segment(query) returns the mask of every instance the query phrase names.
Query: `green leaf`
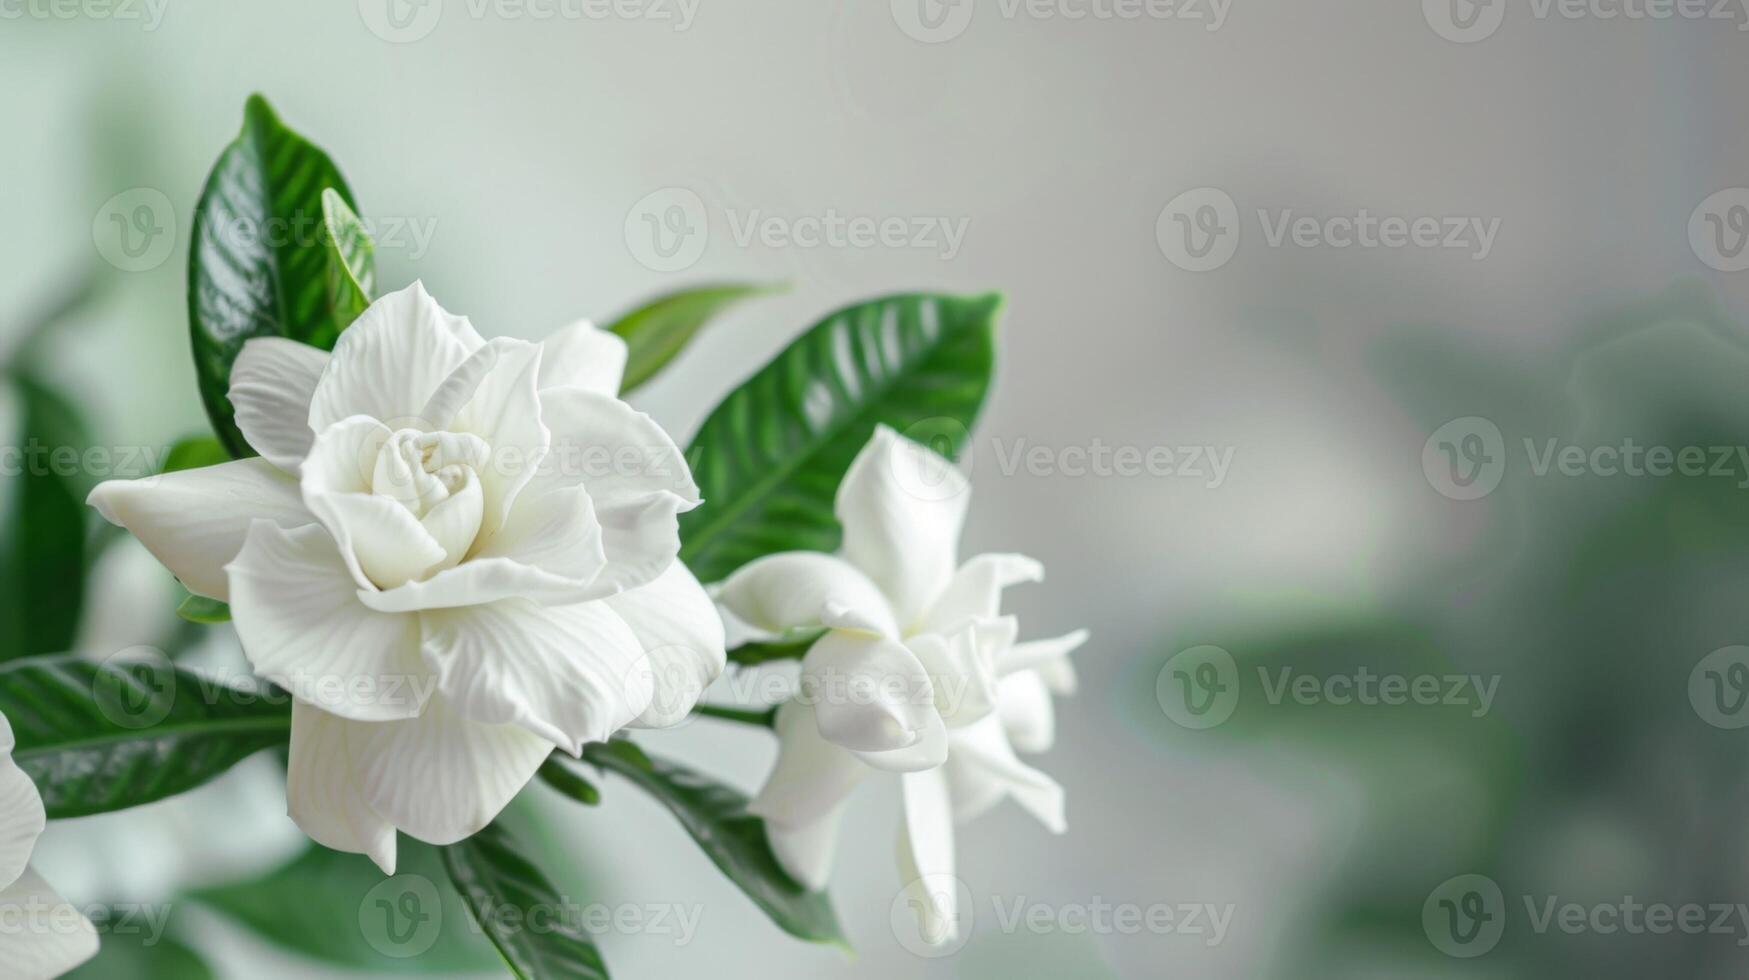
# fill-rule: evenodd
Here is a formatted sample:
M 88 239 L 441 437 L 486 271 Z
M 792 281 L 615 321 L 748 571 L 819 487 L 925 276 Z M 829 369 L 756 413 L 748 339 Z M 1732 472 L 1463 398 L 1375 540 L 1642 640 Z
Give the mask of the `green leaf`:
M 129 911 L 115 912 L 109 924 L 101 930 L 101 945 L 97 956 L 64 976 L 62 980 L 214 980 L 214 971 L 196 952 L 176 940 L 152 935 L 137 913 Z
M 536 865 L 526 858 L 507 829 L 496 821 L 469 839 L 441 849 L 451 879 L 471 914 L 495 946 L 513 975 L 524 980 L 605 980 L 608 974 L 592 938 L 566 915 L 554 914 L 567 905 Z M 540 922 L 541 928 L 524 928 L 530 922 Z
M 162 472 L 167 473 L 199 468 L 230 461 L 232 457 L 218 440 L 209 436 L 191 436 L 183 439 L 173 444 L 162 467 Z
M 193 898 L 238 921 L 269 942 L 338 967 L 360 972 L 435 973 L 479 972 L 491 969 L 499 961 L 492 948 L 463 924 L 468 914 L 452 889 L 430 886 L 446 877 L 438 849 L 403 835 L 398 841 L 397 876 L 385 876 L 368 858 L 315 846 L 271 874 L 257 880 L 201 890 Z M 433 909 L 417 908 L 417 914 L 434 916 L 434 925 L 426 932 L 417 924 L 424 920 L 396 921 L 390 919 L 408 894 L 438 895 Z
M 368 307 L 375 293 L 374 242 L 361 221 L 338 192 L 330 188 L 323 190 L 321 198 L 327 255 L 327 285 L 330 309 L 334 310 L 339 329 L 343 330 Z
M 628 347 L 628 361 L 621 387 L 621 394 L 629 393 L 651 379 L 679 354 L 707 322 L 729 307 L 747 298 L 784 291 L 787 285 L 733 284 L 686 289 L 662 296 L 625 314 L 609 325 L 608 329 L 625 340 Z
M 83 461 L 88 439 L 77 410 L 55 390 L 30 375 L 14 374 L 10 376 L 23 421 L 11 444 L 19 448 L 15 475 L 0 477 L 0 584 L 0 661 L 26 656 L 71 650 L 78 629 L 91 550 L 87 540 L 88 514 L 83 498 L 94 482 Z
M 555 751 L 543 764 L 538 773 L 543 782 L 567 797 L 588 806 L 599 805 L 600 797 L 598 788 L 581 772 L 577 762 Z
M 210 625 L 231 621 L 231 613 L 227 603 L 212 598 L 190 594 L 180 604 L 177 610 L 177 615 L 184 620 L 195 624 Z
M 753 900 L 783 930 L 796 938 L 850 948 L 828 897 L 822 892 L 810 892 L 783 872 L 767 840 L 763 821 L 746 813 L 748 797 L 687 767 L 652 759 L 630 741 L 618 740 L 607 743 L 593 743 L 585 747 L 584 759 L 633 782 L 669 809 L 718 868 Z
M 255 455 L 236 426 L 228 395 L 230 368 L 247 339 L 279 335 L 329 350 L 348 321 L 334 308 L 329 289 L 330 248 L 324 244 L 323 190 L 331 187 L 354 210 L 352 195 L 337 167 L 324 152 L 284 125 L 263 97 L 253 96 L 247 101 L 242 132 L 220 155 L 196 205 L 190 249 L 189 298 L 191 336 L 198 384 L 207 413 L 221 442 L 236 458 Z
M 687 452 L 706 503 L 681 517 L 682 557 L 703 582 L 719 581 L 747 561 L 782 550 L 835 550 L 842 535 L 833 514 L 834 493 L 849 465 L 881 422 L 903 432 L 927 429 L 939 448 L 957 454 L 984 401 L 994 366 L 994 320 L 1001 302 L 996 294 L 970 298 L 916 294 L 884 298 L 838 311 L 808 331 L 712 410 Z
M 202 785 L 256 751 L 287 742 L 290 722 L 290 698 L 280 692 L 239 690 L 177 667 L 164 658 L 130 662 L 114 660 L 101 664 L 70 656 L 27 658 L 0 666 L 0 713 L 12 722 L 17 744 L 12 756 L 39 788 L 50 818 L 67 818 L 119 810 L 166 798 Z

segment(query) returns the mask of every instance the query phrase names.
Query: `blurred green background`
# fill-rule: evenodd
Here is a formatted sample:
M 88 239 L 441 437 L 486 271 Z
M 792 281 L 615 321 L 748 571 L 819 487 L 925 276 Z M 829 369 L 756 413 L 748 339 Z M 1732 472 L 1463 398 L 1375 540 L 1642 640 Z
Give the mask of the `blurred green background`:
M 1019 550 L 1046 563 L 1047 584 L 1011 594 L 1026 636 L 1090 627 L 1077 697 L 1058 703 L 1058 746 L 1035 762 L 1068 787 L 1070 833 L 1057 840 L 1008 807 L 961 832 L 959 869 L 975 896 L 972 938 L 952 957 L 919 958 L 891 933 L 897 792 L 871 785 L 851 813 L 834 894 L 858 955 L 789 941 L 727 884 L 657 806 L 624 788 L 584 812 L 533 786 L 516 811 L 549 842 L 554 878 L 577 901 L 698 904 L 698 935 L 607 934 L 599 941 L 617 976 L 1272 977 L 1740 976 L 1749 957 L 1744 705 L 1749 506 L 1749 272 L 1729 272 L 1749 211 L 1702 204 L 1749 181 L 1749 139 L 1735 95 L 1748 79 L 1738 21 L 1541 16 L 1516 5 L 1487 39 L 1457 44 L 1435 29 L 1437 4 L 1233 3 L 1219 26 L 1179 16 L 1047 18 L 992 0 L 960 8 L 872 2 L 634 3 L 601 17 L 540 5 L 170 1 L 113 8 L 0 0 L 0 358 L 7 366 L 4 430 L 57 443 L 154 449 L 204 429 L 186 344 L 185 243 L 199 185 L 256 90 L 336 158 L 378 232 L 380 281 L 390 289 L 416 278 L 487 334 L 531 337 L 690 282 L 789 280 L 791 292 L 735 310 L 635 401 L 684 439 L 714 401 L 825 309 L 896 288 L 1006 292 L 998 382 L 970 460 L 975 496 L 964 551 Z M 357 914 L 376 881 L 356 863 L 305 848 L 284 813 L 271 758 L 184 800 L 52 828 L 39 863 L 75 901 L 167 904 L 169 941 L 134 951 L 118 936 L 90 976 L 346 976 L 427 970 L 494 975 L 491 957 L 454 907 L 431 953 L 398 961 L 371 947 Z M 7 569 L 0 629 L 17 630 L 16 608 L 76 607 L 78 627 L 22 642 L 103 656 L 142 643 L 236 668 L 224 631 L 178 628 L 175 584 L 129 547 L 101 535 L 67 568 Z M 1498 221 L 1491 250 L 1272 245 L 1268 227 L 1282 216 L 1353 216 Z M 1006 928 L 999 910 L 1019 901 L 1059 911 L 1103 904 L 1213 907 L 1231 915 L 1224 933 Z M 963 242 L 836 247 L 745 234 L 751 221 L 828 215 L 932 221 L 963 232 Z M 1236 202 L 1239 240 L 1230 261 L 1204 273 L 1173 264 L 1167 202 L 1209 186 Z M 774 754 L 762 735 L 702 720 L 647 743 L 752 789 Z M 1657 477 L 1535 465 L 1545 447 L 1621 447 L 1724 449 L 1721 472 Z M 1066 473 L 1065 453 L 1097 446 L 1212 450 L 1233 460 L 1226 477 Z M 1336 704 L 1323 695 L 1362 677 L 1439 678 L 1437 704 Z M 63 524 L 81 521 L 82 478 L 57 487 L 6 477 L 0 495 L 10 515 L 29 494 Z M 1698 932 L 1627 930 L 1601 910 L 1628 904 L 1708 908 Z M 678 201 L 705 233 L 667 257 L 641 231 Z M 943 13 L 960 33 L 918 37 L 916 9 Z M 1579 927 L 1537 926 L 1550 904 L 1578 907 Z M 1274 693 L 1281 677 L 1312 679 L 1312 697 Z M 1053 466 L 1014 465 L 1018 450 L 1040 445 Z

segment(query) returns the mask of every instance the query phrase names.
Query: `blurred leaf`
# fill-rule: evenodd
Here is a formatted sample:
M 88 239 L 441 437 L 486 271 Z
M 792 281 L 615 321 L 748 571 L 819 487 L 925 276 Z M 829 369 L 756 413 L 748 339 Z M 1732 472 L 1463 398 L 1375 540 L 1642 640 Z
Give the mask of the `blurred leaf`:
M 609 325 L 608 329 L 625 340 L 628 348 L 628 361 L 621 387 L 621 395 L 631 392 L 651 379 L 679 354 L 709 320 L 744 299 L 783 291 L 787 287 L 749 284 L 689 288 L 660 297 L 625 314 Z
M 0 666 L 0 713 L 12 722 L 17 744 L 12 757 L 35 782 L 52 820 L 120 810 L 173 796 L 204 784 L 255 752 L 288 741 L 290 712 L 288 699 L 235 689 L 172 665 L 169 661 L 96 663 L 73 656 L 22 659 Z
M 389 955 L 371 944 L 360 918 L 373 914 L 369 902 L 384 894 L 383 883 L 390 880 L 367 857 L 313 846 L 299 857 L 260 880 L 200 890 L 192 897 L 243 924 L 266 940 L 288 950 L 340 967 L 358 971 L 412 973 L 487 971 L 499 962 L 491 947 L 461 925 L 468 914 L 459 897 L 450 889 L 436 889 L 443 906 L 436 914 L 440 926 L 430 947 L 412 956 Z M 402 835 L 398 842 L 397 879 L 440 881 L 446 876 L 437 848 Z
M 209 466 L 230 461 L 231 457 L 217 439 L 209 436 L 195 436 L 185 438 L 173 444 L 162 467 L 163 474 Z
M 125 930 L 118 927 L 102 932 L 100 950 L 96 957 L 64 976 L 64 980 L 213 980 L 215 972 L 195 951 L 173 939 L 159 937 L 154 943 L 145 930 Z
M 524 980 L 604 980 L 608 975 L 600 955 L 590 936 L 560 912 L 567 904 L 536 865 L 531 862 L 502 824 L 495 822 L 468 839 L 442 849 L 443 863 L 470 913 L 500 953 L 513 975 Z M 530 922 L 541 922 L 546 927 L 535 929 L 526 927 Z
M 369 306 L 375 291 L 374 242 L 358 217 L 336 190 L 327 187 L 321 195 L 323 219 L 326 233 L 324 246 L 328 249 L 327 282 L 329 305 L 333 311 L 338 328 L 342 330 Z
M 703 582 L 717 582 L 750 560 L 782 550 L 835 550 L 842 534 L 832 511 L 837 484 L 880 423 L 901 431 L 923 429 L 951 455 L 957 454 L 977 416 L 990 383 L 994 360 L 994 321 L 1002 300 L 994 294 L 968 298 L 912 293 L 875 300 L 838 311 L 810 329 L 714 408 L 686 453 L 705 503 L 681 517 L 682 557 Z
M 20 452 L 13 474 L 0 477 L 8 483 L 0 497 L 5 519 L 0 534 L 0 662 L 24 656 L 64 652 L 73 648 L 80 620 L 90 551 L 87 540 L 88 512 L 83 500 L 92 482 L 83 456 L 89 442 L 83 423 L 73 405 L 41 381 L 24 374 L 12 374 L 12 386 L 22 410 L 22 425 L 13 444 Z
M 714 864 L 785 932 L 804 940 L 850 948 L 826 893 L 808 891 L 782 871 L 766 837 L 764 822 L 746 813 L 748 798 L 734 789 L 681 765 L 652 759 L 630 741 L 618 740 L 608 743 L 592 743 L 585 748 L 585 760 L 633 782 L 670 810 Z
M 332 304 L 329 287 L 330 249 L 323 244 L 323 191 L 331 187 L 354 210 L 351 193 L 337 167 L 324 152 L 284 125 L 264 98 L 256 94 L 247 101 L 242 133 L 220 154 L 195 210 L 190 252 L 189 287 L 190 326 L 198 385 L 217 437 L 234 457 L 255 456 L 236 425 L 228 396 L 230 369 L 247 339 L 279 335 L 329 350 L 348 321 Z
M 232 616 L 227 603 L 208 597 L 190 594 L 182 601 L 177 610 L 177 615 L 188 622 L 207 625 L 229 622 Z
M 598 788 L 579 771 L 579 767 L 575 761 L 556 752 L 543 764 L 538 773 L 545 783 L 568 798 L 588 806 L 597 806 L 601 800 Z

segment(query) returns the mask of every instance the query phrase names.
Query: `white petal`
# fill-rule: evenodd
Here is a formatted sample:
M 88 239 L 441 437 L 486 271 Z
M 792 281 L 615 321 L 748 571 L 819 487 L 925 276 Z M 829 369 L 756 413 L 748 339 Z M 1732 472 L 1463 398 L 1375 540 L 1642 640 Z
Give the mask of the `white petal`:
M 371 417 L 357 416 L 339 422 L 320 433 L 303 467 L 300 486 L 305 505 L 332 535 L 355 583 L 363 589 L 393 588 L 422 575 L 445 559 L 445 550 L 408 509 L 387 496 L 371 493 L 372 481 L 385 445 L 392 436 L 389 428 Z
M 1047 679 L 1055 690 L 1059 685 L 1068 686 L 1068 691 L 1058 690 L 1061 694 L 1072 694 L 1075 680 L 1068 655 L 1085 643 L 1090 634 L 1085 630 L 1078 630 L 1057 638 L 1014 644 L 997 654 L 997 666 L 1000 673 L 1007 675 L 1029 671 L 1048 671 Z
M 420 654 L 418 620 L 410 614 L 384 614 L 364 606 L 331 537 L 319 526 L 312 525 L 288 532 L 263 521 L 256 523 L 239 557 L 230 565 L 233 622 L 254 670 L 291 692 L 296 698 L 341 716 L 362 721 L 380 721 L 417 716 L 433 685 Z
M 587 589 L 600 576 L 607 563 L 603 532 L 587 489 L 581 485 L 536 493 L 531 489 L 520 494 L 505 525 L 480 545 L 475 558 L 507 558 L 574 581 L 580 589 Z M 612 590 L 606 587 L 582 593 L 592 597 L 607 594 Z
M 871 771 L 851 753 L 820 736 L 812 708 L 793 700 L 779 707 L 774 726 L 779 740 L 779 754 L 773 771 L 749 807 L 749 812 L 775 825 L 797 828 L 817 823 L 836 809 Z
M 835 511 L 844 529 L 844 556 L 878 584 L 891 601 L 901 628 L 915 623 L 952 579 L 958 542 L 970 495 L 964 476 L 944 458 L 880 425 L 869 444 L 861 450 L 838 488 Z
M 955 885 L 954 820 L 946 782 L 941 770 L 908 773 L 903 777 L 904 819 L 899 844 L 900 872 L 919 915 L 922 937 L 939 937 L 945 942 L 957 937 L 959 913 L 958 889 Z
M 309 425 L 310 405 L 319 380 L 331 357 L 321 349 L 282 337 L 260 337 L 247 340 L 232 366 L 228 396 L 235 411 L 235 420 L 250 446 L 280 469 L 293 476 L 314 442 L 315 434 Z
M 952 750 L 945 769 L 953 795 L 955 819 L 963 823 L 983 813 L 1005 796 L 1011 796 L 1055 833 L 1065 832 L 1064 794 L 1061 786 L 1044 774 L 1020 761 L 1009 744 L 998 715 L 952 733 Z
M 1041 581 L 1044 567 L 1034 560 L 1019 554 L 989 553 L 974 557 L 961 566 L 946 590 L 933 603 L 924 618 L 921 629 L 930 632 L 950 632 L 972 619 L 989 618 L 999 615 L 1001 594 L 1004 589 L 1021 583 Z
M 412 612 L 469 606 L 513 598 L 520 598 L 548 605 L 569 605 L 600 598 L 600 590 L 595 582 L 581 587 L 577 581 L 507 558 L 476 557 L 435 573 L 423 580 L 407 582 L 395 588 L 381 591 L 359 590 L 358 597 L 365 605 L 382 612 Z
M 49 980 L 70 971 L 96 954 L 100 944 L 95 929 L 80 911 L 60 898 L 34 871 L 27 870 L 16 882 L 0 892 L 0 907 L 6 918 L 5 927 L 0 928 L 0 974 L 11 980 Z
M 39 793 L 31 780 L 12 759 L 13 739 L 11 729 L 4 716 L 0 714 L 0 737 L 4 738 L 0 751 L 0 888 L 9 886 L 24 873 L 37 840 L 46 826 L 46 813 Z
M 1074 695 L 1078 688 L 1078 677 L 1073 662 L 1066 657 L 1057 660 L 1047 662 L 1037 669 L 1054 695 L 1066 697 Z
M 479 436 L 491 450 L 490 458 L 478 471 L 486 501 L 480 534 L 490 537 L 505 521 L 520 491 L 533 479 L 548 452 L 550 436 L 542 420 L 542 400 L 536 389 L 541 351 L 538 344 L 498 337 L 476 352 L 441 385 L 421 414 L 436 428 Z
M 432 507 L 420 520 L 421 525 L 445 553 L 437 568 L 453 567 L 463 559 L 474 545 L 480 529 L 484 505 L 483 491 L 476 472 L 467 471 L 462 487 Z
M 464 608 L 422 612 L 425 657 L 437 674 L 443 698 L 468 720 L 486 725 L 518 725 L 576 756 L 586 742 L 605 741 L 650 706 L 653 682 L 647 659 L 631 628 L 601 601 L 565 606 L 543 606 L 524 600 L 512 599 Z
M 925 726 L 914 743 L 906 747 L 882 751 L 860 751 L 855 754 L 859 760 L 870 767 L 888 772 L 905 773 L 921 772 L 938 768 L 946 762 L 950 753 L 950 733 L 939 713 L 930 713 L 925 720 Z
M 949 727 L 959 727 L 986 716 L 995 710 L 998 680 L 992 655 L 991 643 L 983 640 L 984 631 L 972 623 L 952 634 L 921 634 L 908 639 L 905 643 L 929 673 L 934 690 L 935 706 Z M 982 621 L 993 625 L 1001 621 Z
M 652 702 L 633 723 L 634 727 L 661 728 L 677 724 L 689 714 L 706 688 L 722 674 L 726 664 L 725 627 L 715 605 L 684 563 L 674 561 L 667 571 L 649 584 L 604 600 L 629 626 L 648 657 L 655 682 Z
M 829 882 L 845 805 L 841 803 L 822 818 L 810 824 L 791 826 L 768 821 L 765 825 L 767 839 L 779 864 L 788 875 L 810 891 L 823 890 Z
M 597 593 L 605 595 L 639 587 L 652 581 L 678 560 L 680 545 L 677 516 L 693 506 L 674 493 L 661 492 L 642 499 L 608 505 L 595 504 L 595 512 L 602 528 L 602 541 L 606 565 L 594 583 Z
M 365 797 L 373 809 L 405 833 L 440 847 L 460 841 L 484 828 L 530 780 L 553 749 L 553 744 L 515 725 L 482 725 L 463 718 L 440 697 L 433 697 L 418 719 L 358 726 L 365 738 L 350 743 L 359 760 Z
M 628 356 L 627 344 L 616 334 L 599 328 L 587 320 L 580 320 L 546 337 L 542 344 L 543 352 L 540 379 L 540 387 L 570 386 L 614 397 L 619 393 Z
M 887 600 L 878 587 L 854 566 L 837 557 L 813 552 L 789 552 L 759 558 L 734 572 L 718 590 L 717 600 L 735 616 L 756 628 L 779 634 L 790 629 L 822 626 L 829 607 L 840 613 L 840 625 L 847 625 L 846 621 L 853 612 L 869 631 L 891 636 L 898 634 Z
M 832 630 L 815 643 L 803 659 L 800 697 L 814 705 L 821 736 L 836 744 L 857 752 L 881 752 L 912 747 L 923 741 L 926 733 L 941 724 L 931 679 L 923 663 L 901 643 L 873 635 Z
M 681 449 L 658 423 L 615 397 L 574 386 L 547 388 L 540 392 L 541 417 L 552 435 L 550 462 L 543 470 L 541 480 L 561 485 L 584 483 L 601 509 L 639 502 L 662 492 L 674 493 L 690 506 L 700 502 L 699 492 Z
M 386 875 L 394 875 L 397 855 L 395 828 L 366 803 L 353 748 L 368 733 L 368 723 L 349 721 L 294 700 L 287 777 L 288 815 L 314 841 L 335 850 L 368 855 Z
M 127 528 L 192 592 L 225 601 L 229 592 L 224 566 L 238 554 L 254 519 L 266 519 L 286 529 L 310 524 L 315 520 L 301 500 L 297 482 L 264 459 L 247 459 L 135 480 L 104 481 L 91 492 L 87 502 L 111 523 Z
M 465 319 L 448 314 L 417 283 L 374 301 L 340 337 L 312 398 L 308 420 L 311 430 L 319 434 L 335 423 L 354 415 L 366 415 L 388 424 L 390 428 L 431 429 L 420 415 L 436 388 L 469 357 L 479 336 Z
M 1054 705 L 1043 678 L 1036 670 L 1006 676 L 998 684 L 998 712 L 1005 732 L 1011 744 L 1017 751 L 1036 754 L 1048 751 L 1054 743 L 1055 735 Z

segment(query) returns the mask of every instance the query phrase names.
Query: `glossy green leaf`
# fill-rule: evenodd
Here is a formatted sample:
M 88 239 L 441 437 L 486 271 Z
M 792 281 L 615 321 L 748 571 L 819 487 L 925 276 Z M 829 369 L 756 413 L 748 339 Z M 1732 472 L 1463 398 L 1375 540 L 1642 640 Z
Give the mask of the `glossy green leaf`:
M 83 500 L 94 480 L 84 461 L 88 440 L 77 410 L 57 392 L 31 375 L 17 374 L 10 376 L 12 394 L 21 410 L 21 424 L 11 444 L 19 448 L 13 473 L 0 477 L 0 584 L 0 661 L 72 649 L 84 599 L 84 586 L 91 551 L 87 538 L 89 512 Z
M 601 800 L 599 790 L 581 771 L 582 767 L 578 762 L 556 751 L 543 764 L 538 773 L 543 782 L 567 797 L 588 806 L 597 806 Z
M 348 970 L 371 973 L 448 973 L 489 971 L 499 963 L 493 948 L 465 923 L 468 914 L 456 892 L 440 886 L 446 875 L 438 849 L 403 835 L 398 841 L 397 876 L 387 877 L 366 857 L 315 846 L 264 878 L 198 891 L 194 898 L 240 923 L 276 946 Z M 435 895 L 437 900 L 430 909 L 418 906 Z
M 0 666 L 0 712 L 10 721 L 16 737 L 15 760 L 36 783 L 51 818 L 67 818 L 124 809 L 179 794 L 208 782 L 258 750 L 287 743 L 291 704 L 283 693 L 240 690 L 178 667 L 163 658 L 134 662 L 111 661 L 101 664 L 70 656 L 27 658 Z
M 686 767 L 652 758 L 628 740 L 618 740 L 607 743 L 593 743 L 585 748 L 585 760 L 632 781 L 670 810 L 711 860 L 732 881 L 785 932 L 804 940 L 849 947 L 827 894 L 809 891 L 783 872 L 767 840 L 763 821 L 746 813 L 748 798 L 738 791 Z
M 334 312 L 339 329 L 343 329 L 368 307 L 375 293 L 375 245 L 367 229 L 339 193 L 330 188 L 322 192 L 322 208 L 325 233 L 324 243 L 329 252 L 327 266 L 327 285 L 330 307 Z
M 625 340 L 628 348 L 627 368 L 621 387 L 622 394 L 631 392 L 651 379 L 679 354 L 711 319 L 742 300 L 782 291 L 786 286 L 740 284 L 691 288 L 664 295 L 625 314 L 609 325 L 608 329 Z
M 219 440 L 209 436 L 195 436 L 185 438 L 173 444 L 162 467 L 162 472 L 167 473 L 210 466 L 229 461 L 231 457 Z
M 229 622 L 232 616 L 227 603 L 208 597 L 190 594 L 180 604 L 176 611 L 178 616 L 184 620 L 193 623 L 207 625 Z
M 495 822 L 470 838 L 441 850 L 451 880 L 471 914 L 498 951 L 513 975 L 524 980 L 604 980 L 608 975 L 600 955 L 589 934 L 568 916 L 553 913 L 566 907 L 566 902 L 500 821 Z M 527 928 L 530 922 L 541 922 L 542 928 Z
M 995 294 L 968 298 L 915 294 L 884 298 L 837 311 L 804 334 L 712 410 L 687 452 L 706 503 L 681 517 L 682 557 L 703 582 L 717 581 L 752 559 L 783 550 L 835 550 L 842 534 L 832 512 L 837 485 L 857 454 L 881 422 L 912 436 L 924 430 L 936 448 L 957 453 L 982 406 L 994 368 L 994 322 L 1001 300 Z
M 254 337 L 283 336 L 329 350 L 349 319 L 334 307 L 329 287 L 330 247 L 325 245 L 323 191 L 331 187 L 355 210 L 350 191 L 337 167 L 324 152 L 284 125 L 263 97 L 249 98 L 241 133 L 220 155 L 201 194 L 194 216 L 189 262 L 189 310 L 194 361 L 202 399 L 217 435 L 232 456 L 254 456 L 236 425 L 228 396 L 230 368 L 245 342 Z

